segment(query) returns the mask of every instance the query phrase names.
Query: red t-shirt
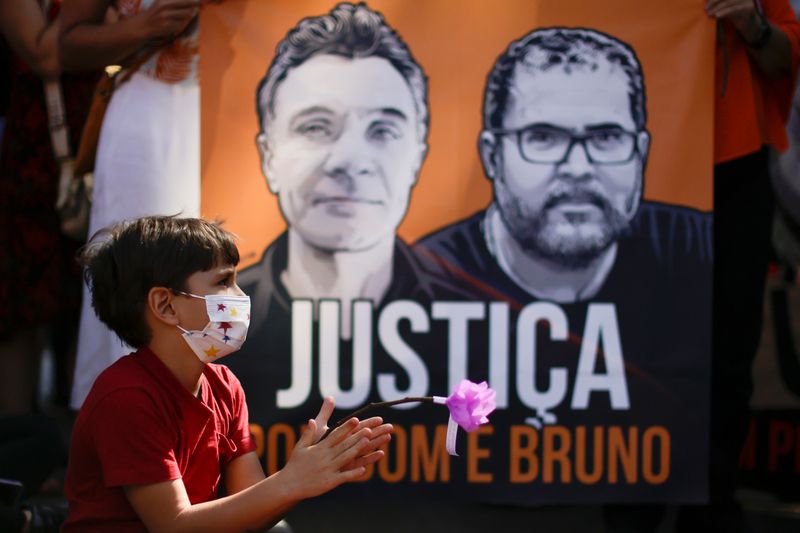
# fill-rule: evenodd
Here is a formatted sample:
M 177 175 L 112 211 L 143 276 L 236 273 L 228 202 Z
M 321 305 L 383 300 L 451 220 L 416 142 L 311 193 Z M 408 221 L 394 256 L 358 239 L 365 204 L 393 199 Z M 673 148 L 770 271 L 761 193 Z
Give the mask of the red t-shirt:
M 235 458 L 255 449 L 250 433 L 244 393 L 238 380 L 226 366 L 207 364 L 201 378 L 200 398 L 193 396 L 149 348 L 142 348 L 135 353 L 124 357 L 105 370 L 97 379 L 79 413 L 73 431 L 65 488 L 69 504 L 69 517 L 62 527 L 62 532 L 83 531 L 147 531 L 126 497 L 123 488 L 127 485 L 149 484 L 182 478 L 191 503 L 195 504 L 215 499 L 222 471 Z

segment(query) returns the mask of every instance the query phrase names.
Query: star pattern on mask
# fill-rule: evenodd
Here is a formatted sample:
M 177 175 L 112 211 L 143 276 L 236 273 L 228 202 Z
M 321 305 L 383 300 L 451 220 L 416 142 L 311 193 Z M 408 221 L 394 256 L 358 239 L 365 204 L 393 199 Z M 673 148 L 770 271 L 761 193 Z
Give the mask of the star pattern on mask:
M 220 304 L 217 305 L 217 310 L 220 311 L 224 311 L 226 308 L 225 304 L 220 303 Z
M 231 308 L 230 313 L 231 316 L 236 317 L 238 316 L 238 312 L 237 312 L 236 308 Z
M 220 322 L 218 327 L 223 330 L 223 332 L 227 337 L 227 330 L 233 327 L 232 326 L 229 322 Z
M 204 353 L 209 357 L 216 357 L 216 355 L 219 351 L 216 347 L 212 346 L 211 345 L 208 349 L 204 350 Z

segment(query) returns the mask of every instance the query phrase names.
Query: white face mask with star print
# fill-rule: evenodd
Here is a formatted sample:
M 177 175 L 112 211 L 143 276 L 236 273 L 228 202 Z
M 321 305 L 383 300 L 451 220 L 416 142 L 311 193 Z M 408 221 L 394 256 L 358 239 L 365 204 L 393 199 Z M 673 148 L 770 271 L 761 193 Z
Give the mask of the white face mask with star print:
M 210 321 L 202 331 L 194 330 L 187 330 L 178 325 L 184 339 L 199 359 L 205 363 L 213 362 L 231 353 L 240 349 L 246 338 L 250 320 L 250 296 L 220 295 L 214 295 L 200 296 L 184 292 L 180 292 L 184 295 L 205 300 L 207 313 Z

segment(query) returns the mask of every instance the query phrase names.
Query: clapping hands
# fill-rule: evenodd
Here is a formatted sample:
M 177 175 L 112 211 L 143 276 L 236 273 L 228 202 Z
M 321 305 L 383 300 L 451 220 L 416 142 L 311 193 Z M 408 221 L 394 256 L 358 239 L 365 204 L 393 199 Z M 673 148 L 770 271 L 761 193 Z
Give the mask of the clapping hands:
M 327 425 L 334 408 L 334 399 L 328 396 L 324 401 L 319 413 L 315 419 L 309 421 L 308 425 L 294 449 L 289 461 L 280 473 L 284 486 L 292 499 L 301 500 L 322 494 L 344 483 L 352 481 L 364 474 L 366 466 L 379 460 L 385 455 L 379 448 L 390 441 L 392 429 L 391 424 L 383 424 L 381 417 L 374 417 L 361 421 L 353 417 L 331 432 L 326 438 L 322 439 L 328 429 Z

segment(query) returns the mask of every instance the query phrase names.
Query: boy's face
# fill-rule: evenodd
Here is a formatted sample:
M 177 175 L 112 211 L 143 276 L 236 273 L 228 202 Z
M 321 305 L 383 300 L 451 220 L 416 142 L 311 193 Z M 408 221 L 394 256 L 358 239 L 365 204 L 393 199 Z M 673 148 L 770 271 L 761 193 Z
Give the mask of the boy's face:
M 227 295 L 244 296 L 245 294 L 236 283 L 236 268 L 232 265 L 218 265 L 209 270 L 195 272 L 186 279 L 186 292 L 199 296 L 216 295 Z M 179 308 L 175 310 L 180 314 L 182 328 L 192 330 L 202 330 L 209 322 L 205 301 L 194 298 L 180 296 L 172 300 Z

